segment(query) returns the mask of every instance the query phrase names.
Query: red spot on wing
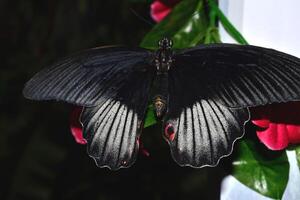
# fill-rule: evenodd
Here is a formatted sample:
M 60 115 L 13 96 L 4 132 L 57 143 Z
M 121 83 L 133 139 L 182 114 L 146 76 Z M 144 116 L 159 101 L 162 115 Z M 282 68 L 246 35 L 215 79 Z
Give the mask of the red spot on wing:
M 164 130 L 165 136 L 168 140 L 173 141 L 175 137 L 175 131 L 173 125 L 171 123 L 167 123 L 167 125 L 165 127 L 165 132 Z

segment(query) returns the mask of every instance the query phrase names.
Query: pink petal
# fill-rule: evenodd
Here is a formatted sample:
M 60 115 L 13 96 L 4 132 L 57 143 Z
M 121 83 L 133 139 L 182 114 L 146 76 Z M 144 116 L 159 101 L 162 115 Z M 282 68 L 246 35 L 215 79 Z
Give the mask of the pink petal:
M 270 121 L 266 119 L 261 119 L 263 120 L 252 120 L 252 123 L 262 128 L 268 128 L 270 123 Z
M 286 103 L 280 103 L 257 107 L 251 109 L 252 118 L 252 122 L 259 127 L 265 130 L 258 130 L 257 135 L 261 142 L 265 144 L 269 149 L 274 150 L 281 150 L 285 148 L 290 144 L 295 144 L 300 143 L 300 102 L 290 102 Z
M 288 132 L 289 142 L 293 144 L 295 144 L 300 143 L 300 126 L 292 125 L 287 125 Z
M 82 130 L 82 126 L 79 120 L 82 111 L 82 107 L 74 107 L 74 108 L 71 113 L 70 118 L 70 129 L 72 134 L 75 139 L 76 142 L 80 144 L 86 144 L 87 142 L 83 137 Z
M 150 11 L 151 17 L 155 20 L 153 21 L 159 22 L 165 17 L 168 15 L 171 10 L 171 8 L 167 6 L 160 1 L 156 1 L 151 4 L 151 13 Z
M 288 133 L 288 132 L 285 125 L 281 124 L 278 124 L 270 123 L 269 128 L 263 131 L 257 131 L 257 135 L 261 142 L 265 144 L 269 149 L 274 150 L 281 150 L 287 147 L 289 142 Z
M 159 22 L 165 18 L 170 12 L 172 9 L 180 0 L 156 0 L 151 4 L 150 13 L 151 17 L 157 22 Z

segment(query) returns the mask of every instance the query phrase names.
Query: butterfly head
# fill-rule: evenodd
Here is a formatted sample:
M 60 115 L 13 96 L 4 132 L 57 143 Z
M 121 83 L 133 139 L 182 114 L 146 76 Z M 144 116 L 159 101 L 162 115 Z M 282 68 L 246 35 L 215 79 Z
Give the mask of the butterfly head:
M 158 44 L 160 49 L 171 49 L 173 45 L 173 41 L 170 39 L 166 37 L 165 37 L 161 39 Z

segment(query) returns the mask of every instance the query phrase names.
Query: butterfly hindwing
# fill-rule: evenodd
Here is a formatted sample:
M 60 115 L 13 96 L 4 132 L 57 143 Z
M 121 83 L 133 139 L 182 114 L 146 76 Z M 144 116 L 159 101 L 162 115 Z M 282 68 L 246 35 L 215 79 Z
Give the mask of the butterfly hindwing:
M 216 166 L 221 158 L 231 154 L 234 142 L 244 134 L 244 125 L 248 119 L 248 113 L 247 109 L 236 109 L 228 108 L 213 101 L 202 100 L 201 102 L 196 102 L 192 107 L 184 108 L 177 118 L 168 118 L 165 123 L 165 137 L 170 145 L 172 156 L 179 165 L 184 166 L 200 167 L 209 166 Z M 170 128 L 172 126 L 174 132 L 173 140 L 166 136 L 168 133 L 166 127 Z
M 135 161 L 139 146 L 138 142 L 141 131 L 143 127 L 143 122 L 148 102 L 149 92 L 153 77 L 150 71 L 147 75 L 139 78 L 139 76 L 133 77 L 128 82 L 131 86 L 131 88 L 123 88 L 120 96 L 126 96 L 126 98 L 118 99 L 111 99 L 109 98 L 98 106 L 84 108 L 81 119 L 84 129 L 84 136 L 88 143 L 88 154 L 93 157 L 99 167 L 107 167 L 113 170 L 130 167 Z
M 27 82 L 23 91 L 24 96 L 30 99 L 39 100 L 59 100 L 83 106 L 94 106 L 99 104 L 109 98 L 120 98 L 120 93 L 125 87 L 130 88 L 131 86 L 128 80 L 139 75 L 143 78 L 150 68 L 149 69 L 148 61 L 150 52 L 140 48 L 138 49 L 131 49 L 120 47 L 104 47 L 102 48 L 96 48 L 84 51 L 64 59 L 43 70 L 35 75 L 31 80 Z
M 210 45 L 203 45 L 185 50 L 175 55 L 175 59 L 176 63 L 173 70 L 190 77 L 197 82 L 193 83 L 199 85 L 199 90 L 194 92 L 199 99 L 213 99 L 226 106 L 237 108 L 257 106 L 278 102 L 283 102 L 300 100 L 300 59 L 295 57 L 275 50 L 248 45 L 220 44 L 214 44 Z
M 97 166 L 102 167 L 107 167 L 113 170 L 116 170 L 120 168 L 131 166 L 135 161 L 138 150 L 138 144 L 137 140 L 141 130 L 140 125 L 143 119 L 138 117 L 137 113 L 130 109 L 125 105 L 117 101 L 108 100 L 103 105 L 84 109 L 82 116 L 84 130 L 84 136 L 88 143 L 88 153 L 96 162 Z
M 215 166 L 221 158 L 230 154 L 232 150 L 234 142 L 244 134 L 244 125 L 249 119 L 248 108 L 236 109 L 229 108 L 212 99 L 195 100 L 195 90 L 201 86 L 195 85 L 187 89 L 189 82 L 187 80 L 188 78 L 181 74 L 171 73 L 169 75 L 169 103 L 168 112 L 164 120 L 164 136 L 170 145 L 172 156 L 179 165 L 184 166 L 200 167 L 207 166 Z

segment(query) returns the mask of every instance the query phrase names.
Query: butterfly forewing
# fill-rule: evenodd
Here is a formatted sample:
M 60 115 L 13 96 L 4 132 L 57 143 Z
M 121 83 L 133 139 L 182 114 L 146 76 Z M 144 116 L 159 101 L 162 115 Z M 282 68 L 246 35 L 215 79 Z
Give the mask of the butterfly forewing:
M 27 82 L 23 91 L 25 97 L 36 100 L 59 100 L 83 106 L 94 106 L 99 104 L 109 98 L 117 98 L 122 89 L 126 84 L 129 89 L 128 80 L 129 76 L 136 71 L 142 71 L 147 74 L 149 68 L 144 68 L 150 53 L 143 49 L 131 49 L 120 47 L 109 47 L 107 48 L 99 48 L 91 49 L 69 57 L 62 60 L 36 74 L 29 82 Z
M 284 53 L 275 50 L 247 45 L 219 44 L 200 46 L 182 51 L 181 53 L 177 54 L 175 59 L 178 64 L 184 63 L 185 67 L 180 68 L 175 66 L 173 70 L 178 71 L 195 80 L 194 84 L 201 86 L 199 90 L 195 91 L 195 98 L 202 99 L 213 99 L 226 106 L 236 108 L 257 106 L 271 103 L 293 101 L 300 99 L 300 59 Z

